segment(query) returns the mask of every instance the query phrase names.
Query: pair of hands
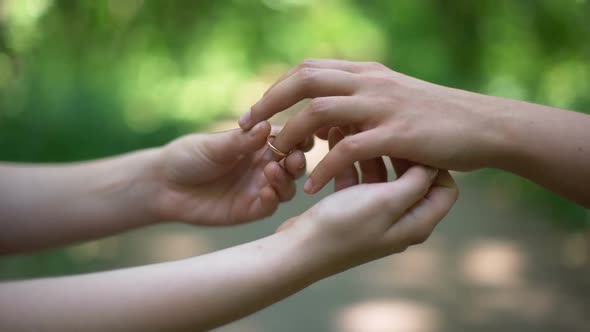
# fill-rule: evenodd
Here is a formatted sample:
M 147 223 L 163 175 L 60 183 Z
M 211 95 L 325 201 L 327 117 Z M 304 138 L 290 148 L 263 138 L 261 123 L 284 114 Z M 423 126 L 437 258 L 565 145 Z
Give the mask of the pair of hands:
M 163 189 L 159 192 L 156 209 L 160 219 L 210 225 L 227 225 L 251 221 L 271 215 L 280 203 L 291 199 L 295 193 L 295 180 L 304 174 L 305 168 L 304 152 L 310 148 L 314 133 L 321 138 L 329 140 L 330 151 L 306 182 L 305 191 L 315 193 L 334 177 L 336 193 L 326 198 L 304 213 L 285 222 L 278 230 L 288 230 L 310 240 L 310 244 L 329 257 L 331 273 L 380 257 L 405 250 L 410 245 L 423 242 L 456 201 L 458 190 L 448 172 L 415 165 L 406 159 L 440 167 L 455 168 L 445 162 L 451 160 L 461 163 L 463 168 L 475 167 L 470 160 L 457 161 L 448 156 L 464 148 L 453 145 L 445 152 L 422 140 L 414 141 L 422 133 L 411 126 L 422 123 L 421 112 L 412 112 L 417 105 L 436 100 L 438 91 L 424 82 L 408 78 L 404 84 L 394 82 L 402 76 L 394 72 L 384 73 L 385 67 L 379 65 L 332 61 L 311 61 L 303 64 L 288 73 L 277 82 L 240 122 L 242 129 L 213 134 L 200 134 L 183 137 L 169 144 L 161 150 L 157 171 Z M 293 117 L 278 135 L 274 143 L 281 151 L 291 151 L 288 157 L 279 162 L 266 145 L 266 139 L 271 132 L 271 126 L 264 120 L 305 98 L 314 98 L 307 108 Z M 387 183 L 387 170 L 382 156 L 390 156 L 399 180 Z M 408 112 L 388 110 L 389 103 L 402 100 Z M 359 185 L 359 173 L 353 164 L 359 160 L 363 184 Z M 427 156 L 422 160 L 416 160 L 411 153 Z M 419 90 L 431 92 L 426 97 Z M 445 134 L 443 128 L 434 133 Z

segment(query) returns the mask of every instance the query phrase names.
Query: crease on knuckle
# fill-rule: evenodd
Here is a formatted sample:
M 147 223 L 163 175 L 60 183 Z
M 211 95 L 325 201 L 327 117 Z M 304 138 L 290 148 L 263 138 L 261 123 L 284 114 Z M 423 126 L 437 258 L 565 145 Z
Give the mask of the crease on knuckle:
M 316 60 L 315 59 L 307 58 L 300 62 L 297 67 L 299 68 L 297 69 L 308 68 L 312 68 L 316 62 Z
M 315 118 L 319 117 L 321 118 L 323 113 L 324 113 L 330 109 L 332 105 L 332 101 L 328 98 L 324 98 L 320 97 L 321 98 L 315 98 L 311 100 L 306 110 L 307 114 L 305 114 L 309 117 L 311 117 Z
M 297 71 L 296 75 L 298 79 L 300 88 L 303 92 L 307 92 L 311 91 L 313 86 L 316 82 L 319 70 L 314 68 L 308 67 L 302 67 Z

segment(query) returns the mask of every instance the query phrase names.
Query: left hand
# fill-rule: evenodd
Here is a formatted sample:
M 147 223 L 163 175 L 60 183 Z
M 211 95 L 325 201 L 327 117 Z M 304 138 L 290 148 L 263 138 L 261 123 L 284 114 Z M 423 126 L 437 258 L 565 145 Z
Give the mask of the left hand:
M 279 203 L 291 200 L 296 191 L 295 180 L 305 173 L 305 156 L 301 150 L 294 150 L 282 162 L 273 161 L 273 154 L 266 146 L 266 140 L 272 130 L 269 122 L 262 122 L 247 132 L 239 129 L 211 134 L 195 134 L 179 138 L 163 148 L 160 154 L 158 172 L 159 181 L 163 188 L 158 196 L 156 209 L 161 220 L 175 220 L 204 225 L 229 225 L 252 221 L 271 215 L 277 208 Z M 311 147 L 311 143 L 301 148 L 306 151 Z

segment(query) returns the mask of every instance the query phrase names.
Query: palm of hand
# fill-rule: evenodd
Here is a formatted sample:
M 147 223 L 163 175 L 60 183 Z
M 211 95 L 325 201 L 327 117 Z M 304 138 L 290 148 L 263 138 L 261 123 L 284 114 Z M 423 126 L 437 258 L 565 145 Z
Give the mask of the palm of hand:
M 178 140 L 165 148 L 165 163 L 163 170 L 165 181 L 168 188 L 163 208 L 166 214 L 172 219 L 207 225 L 227 225 L 250 221 L 269 215 L 277 208 L 278 201 L 269 196 L 268 182 L 264 174 L 264 168 L 269 162 L 262 159 L 265 150 L 264 146 L 255 152 L 237 157 L 233 160 L 215 160 L 204 150 L 198 147 L 202 145 L 194 142 L 195 138 L 190 136 Z

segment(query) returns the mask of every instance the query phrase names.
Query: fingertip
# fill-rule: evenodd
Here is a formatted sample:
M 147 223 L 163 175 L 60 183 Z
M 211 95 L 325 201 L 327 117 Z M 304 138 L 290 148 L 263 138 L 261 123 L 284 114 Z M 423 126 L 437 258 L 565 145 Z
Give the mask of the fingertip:
M 266 140 L 270 132 L 270 125 L 266 120 L 257 124 L 251 129 L 248 131 L 243 131 L 246 136 L 246 149 L 249 151 L 254 151 L 259 149 L 266 144 Z
M 253 128 L 248 131 L 249 135 L 254 138 L 259 138 L 263 137 L 265 138 L 269 136 L 271 131 L 271 126 L 269 122 L 267 121 L 264 121 L 257 123 Z
M 344 137 L 343 133 L 341 131 L 338 127 L 332 127 L 331 129 L 330 127 L 327 136 L 327 137 L 329 144 L 329 149 L 333 149 L 336 144 L 341 141 Z
M 313 182 L 311 178 L 308 178 L 304 184 L 303 190 L 308 194 L 312 194 L 313 192 Z
M 316 182 L 313 180 L 311 176 L 305 181 L 303 189 L 307 194 L 314 194 L 316 193 L 323 188 L 323 184 L 322 186 L 318 186 Z
M 254 125 L 253 121 L 252 120 L 252 110 L 250 109 L 240 117 L 238 123 L 241 129 L 242 128 L 244 130 L 248 130 L 252 128 Z
M 435 185 L 440 186 L 452 188 L 456 188 L 458 186 L 457 185 L 454 179 L 451 175 L 448 170 L 439 170 L 438 176 L 437 177 L 435 181 L 434 180 Z
M 301 150 L 297 150 L 288 155 L 284 161 L 286 170 L 292 177 L 296 179 L 301 177 L 305 173 L 306 167 L 306 160 L 305 155 Z
M 303 152 L 307 152 L 311 150 L 314 146 L 315 145 L 315 141 L 314 136 L 308 136 L 305 140 L 304 142 L 297 146 L 297 149 L 299 149 L 303 151 Z
M 399 178 L 403 180 L 414 179 L 423 179 L 430 184 L 434 182 L 437 177 L 438 173 L 438 169 L 427 166 L 421 165 L 413 165 Z
M 316 131 L 315 135 L 319 138 L 323 140 L 327 140 L 328 138 L 329 132 L 331 128 L 329 127 L 323 127 Z

